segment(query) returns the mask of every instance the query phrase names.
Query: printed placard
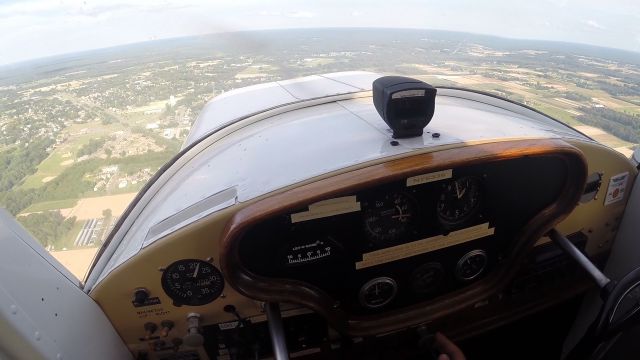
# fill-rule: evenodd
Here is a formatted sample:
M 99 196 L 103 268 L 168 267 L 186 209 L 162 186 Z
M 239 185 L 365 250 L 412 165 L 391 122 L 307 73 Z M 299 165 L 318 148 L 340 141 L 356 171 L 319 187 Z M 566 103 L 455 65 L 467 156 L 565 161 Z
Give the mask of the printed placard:
M 426 174 L 423 174 L 407 178 L 406 183 L 407 188 L 408 187 L 428 183 L 450 178 L 452 177 L 452 169 L 449 169 L 440 171 Z
M 623 200 L 625 195 L 626 187 L 628 181 L 629 173 L 625 171 L 625 173 L 618 174 L 611 177 L 609 183 L 606 194 L 604 202 L 604 206 L 606 206 Z
M 133 306 L 137 308 L 139 307 L 143 307 L 147 306 L 158 305 L 162 303 L 158 297 L 150 297 L 146 299 L 145 299 L 143 303 L 137 303 L 134 301 L 132 301 Z
M 361 256 L 363 260 L 355 263 L 356 270 L 362 269 L 418 255 L 471 241 L 488 236 L 493 235 L 496 229 L 489 227 L 489 223 L 485 223 L 452 232 L 447 235 L 440 235 L 395 246 L 366 253 Z
M 344 197 L 331 199 L 318 202 L 308 206 L 308 211 L 291 214 L 291 222 L 294 223 L 300 222 L 333 216 L 347 213 L 360 211 L 361 209 L 360 203 L 356 201 L 356 196 L 346 196 Z

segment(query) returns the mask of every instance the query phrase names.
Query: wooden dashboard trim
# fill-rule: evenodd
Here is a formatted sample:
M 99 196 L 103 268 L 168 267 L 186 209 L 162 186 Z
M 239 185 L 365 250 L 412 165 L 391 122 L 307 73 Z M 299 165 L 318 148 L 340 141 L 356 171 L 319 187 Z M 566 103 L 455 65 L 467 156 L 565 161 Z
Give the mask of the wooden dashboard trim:
M 331 326 L 339 332 L 354 336 L 375 335 L 438 319 L 468 307 L 500 291 L 509 281 L 528 251 L 538 239 L 568 215 L 577 204 L 584 189 L 587 173 L 587 163 L 581 151 L 561 139 L 537 139 L 533 140 L 518 140 L 468 146 L 414 155 L 359 169 L 303 185 L 288 191 L 264 198 L 238 211 L 227 224 L 221 239 L 220 265 L 227 282 L 241 294 L 260 301 L 296 303 L 312 309 L 325 317 Z M 362 189 L 420 174 L 488 162 L 518 158 L 530 156 L 553 156 L 563 160 L 569 170 L 560 198 L 532 218 L 523 228 L 513 243 L 509 258 L 505 259 L 492 274 L 469 286 L 432 300 L 398 310 L 367 316 L 351 316 L 334 303 L 331 298 L 319 289 L 309 284 L 298 281 L 283 279 L 272 279 L 260 276 L 243 267 L 239 255 L 239 240 L 250 227 L 273 216 L 285 214 L 306 205 L 322 200 L 352 193 Z

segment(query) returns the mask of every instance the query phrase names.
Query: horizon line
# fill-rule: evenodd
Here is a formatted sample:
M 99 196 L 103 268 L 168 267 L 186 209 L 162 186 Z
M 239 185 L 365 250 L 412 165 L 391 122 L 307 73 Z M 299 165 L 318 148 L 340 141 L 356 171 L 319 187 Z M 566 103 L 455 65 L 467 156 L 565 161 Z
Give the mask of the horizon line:
M 243 30 L 226 31 L 161 38 L 142 41 L 137 41 L 110 46 L 94 48 L 39 57 L 30 58 L 14 62 L 4 63 L 0 63 L 0 69 L 10 67 L 20 66 L 32 62 L 36 62 L 63 57 L 126 47 L 158 42 L 194 38 L 228 34 L 265 32 L 270 31 L 311 31 L 334 30 L 392 30 L 397 31 L 408 30 L 434 32 L 449 33 L 464 35 L 469 35 L 514 41 L 547 43 L 552 44 L 564 44 L 624 53 L 631 55 L 638 55 L 640 60 L 640 51 L 584 43 L 559 40 L 550 40 L 531 38 L 521 38 L 502 36 L 484 33 L 480 33 L 429 28 L 413 27 L 381 27 L 342 26 L 338 27 L 316 27 L 270 28 Z

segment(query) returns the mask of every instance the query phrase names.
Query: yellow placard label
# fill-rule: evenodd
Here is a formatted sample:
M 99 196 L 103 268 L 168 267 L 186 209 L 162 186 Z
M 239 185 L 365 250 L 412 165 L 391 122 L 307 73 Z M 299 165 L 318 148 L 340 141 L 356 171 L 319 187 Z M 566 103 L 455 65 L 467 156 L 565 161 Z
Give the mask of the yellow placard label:
M 363 254 L 363 260 L 355 263 L 356 269 L 361 269 L 387 263 L 425 253 L 460 244 L 494 234 L 495 228 L 489 228 L 489 223 L 482 224 L 459 230 L 452 232 L 445 236 L 440 235 L 395 246 Z
M 544 236 L 537 240 L 533 247 L 535 247 L 539 246 L 544 245 L 551 242 L 551 240 L 548 236 Z
M 406 182 L 406 186 L 408 187 L 422 184 L 447 179 L 452 177 L 452 169 L 447 169 L 449 170 L 445 170 L 432 173 L 419 175 L 407 178 Z
M 291 214 L 291 221 L 294 223 L 338 215 L 353 212 L 360 211 L 361 209 L 360 203 L 356 201 L 356 196 L 347 196 L 343 197 L 325 200 L 309 205 L 307 211 Z

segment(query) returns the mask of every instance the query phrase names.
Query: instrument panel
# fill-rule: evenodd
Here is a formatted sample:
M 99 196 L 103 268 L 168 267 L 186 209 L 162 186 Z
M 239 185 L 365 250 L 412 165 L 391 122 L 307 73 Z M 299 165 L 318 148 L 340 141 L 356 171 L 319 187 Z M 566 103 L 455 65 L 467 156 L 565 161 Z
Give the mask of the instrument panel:
M 231 340 L 220 340 L 221 335 L 260 328 L 255 335 L 266 333 L 266 321 L 262 301 L 281 302 L 285 325 L 300 317 L 299 328 L 309 328 L 307 316 L 315 315 L 324 326 L 351 336 L 373 336 L 424 324 L 457 336 L 470 336 L 535 311 L 584 290 L 578 272 L 558 267 L 552 243 L 533 247 L 551 226 L 573 236 L 587 254 L 605 261 L 626 202 L 605 205 L 604 196 L 611 178 L 620 173 L 636 174 L 625 158 L 597 144 L 535 139 L 452 148 L 350 168 L 286 188 L 263 197 L 221 210 L 144 248 L 132 259 L 115 270 L 89 294 L 102 308 L 133 352 L 147 352 L 154 343 L 168 352 L 197 351 L 202 360 L 230 348 Z M 602 190 L 586 202 L 577 203 L 586 174 L 581 161 L 587 160 L 589 173 L 602 173 Z M 195 329 L 190 322 L 194 312 L 200 315 L 199 326 L 207 340 L 202 348 L 176 344 Z M 203 281 L 205 262 L 224 275 Z M 183 288 L 214 293 L 195 301 Z M 252 327 L 237 326 L 243 321 L 252 321 Z M 209 350 L 211 338 L 228 346 L 222 349 L 214 340 Z M 139 291 L 148 299 L 135 300 Z M 149 324 L 156 324 L 156 332 L 149 331 Z
M 450 334 L 474 334 L 538 309 L 585 288 L 573 277 L 559 278 L 573 272 L 550 267 L 548 280 L 537 273 L 556 257 L 539 252 L 554 244 L 532 247 L 548 227 L 557 226 L 563 233 L 573 234 L 588 254 L 605 256 L 624 203 L 603 206 L 602 197 L 574 208 L 584 179 L 574 148 L 561 141 L 538 140 L 473 146 L 408 157 L 350 170 L 293 187 L 219 212 L 142 250 L 135 259 L 110 275 L 92 294 L 134 351 L 148 351 L 148 345 L 164 341 L 167 348 L 196 329 L 190 322 L 194 313 L 200 314 L 199 326 L 206 339 L 204 349 L 174 345 L 182 350 L 196 349 L 201 359 L 223 350 L 214 340 L 223 334 L 254 329 L 260 337 L 266 330 L 262 301 L 281 302 L 285 324 L 312 313 L 341 334 L 366 337 L 427 323 Z M 582 146 L 591 169 L 604 170 L 603 189 L 611 176 L 628 170 L 622 160 L 610 155 L 597 146 Z M 223 290 L 202 306 L 182 299 L 168 281 L 177 271 L 181 288 Z M 193 283 L 193 278 L 203 278 L 203 261 L 223 273 L 223 279 Z M 149 299 L 131 304 L 132 295 L 143 287 Z M 150 322 L 157 325 L 156 333 L 147 334 Z M 570 217 L 559 225 L 554 225 L 572 210 Z M 300 327 L 307 328 L 308 319 L 300 319 Z M 241 327 L 242 321 L 253 323 L 252 327 Z
M 351 314 L 365 316 L 398 309 L 436 298 L 471 285 L 490 273 L 503 259 L 507 258 L 520 231 L 529 220 L 559 197 L 565 185 L 567 169 L 563 160 L 557 157 L 541 156 L 497 161 L 419 174 L 306 205 L 284 214 L 267 219 L 251 227 L 239 241 L 239 261 L 248 271 L 266 279 L 284 279 L 305 283 L 327 295 L 336 306 Z

